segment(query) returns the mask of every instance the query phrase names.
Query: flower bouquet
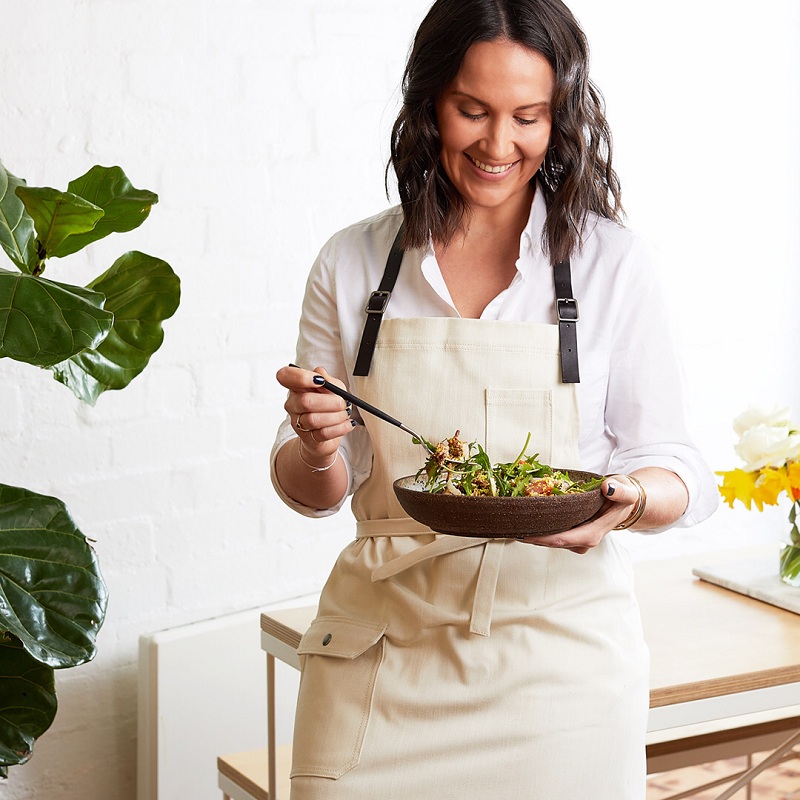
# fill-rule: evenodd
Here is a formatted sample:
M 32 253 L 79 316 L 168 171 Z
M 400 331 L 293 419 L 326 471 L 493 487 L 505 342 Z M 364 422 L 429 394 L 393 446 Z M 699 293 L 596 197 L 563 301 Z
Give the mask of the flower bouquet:
M 781 580 L 788 585 L 800 586 L 800 532 L 798 528 L 798 513 L 800 509 L 800 427 L 789 419 L 789 408 L 781 408 L 768 412 L 762 409 L 754 408 L 745 412 L 734 420 L 734 429 L 739 436 L 735 451 L 745 463 L 744 468 L 716 473 L 724 479 L 718 490 L 731 508 L 738 499 L 749 511 L 754 503 L 760 512 L 764 505 L 777 505 L 783 493 L 793 501 L 789 513 L 790 532 L 789 541 L 782 546 L 779 570 Z

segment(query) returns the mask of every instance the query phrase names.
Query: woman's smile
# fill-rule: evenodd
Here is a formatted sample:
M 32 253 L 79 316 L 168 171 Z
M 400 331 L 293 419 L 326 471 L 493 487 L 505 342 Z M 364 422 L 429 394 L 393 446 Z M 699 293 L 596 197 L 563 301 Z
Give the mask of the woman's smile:
M 496 165 L 491 165 L 476 158 L 465 152 L 465 156 L 481 171 L 485 173 L 494 175 L 503 174 L 507 172 L 519 163 L 519 160 L 504 164 Z

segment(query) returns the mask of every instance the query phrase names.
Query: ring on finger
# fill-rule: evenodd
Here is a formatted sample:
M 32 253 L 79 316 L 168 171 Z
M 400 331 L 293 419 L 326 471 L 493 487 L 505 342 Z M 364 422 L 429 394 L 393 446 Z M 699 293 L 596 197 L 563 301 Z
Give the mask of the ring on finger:
M 299 414 L 295 423 L 295 428 L 300 431 L 305 432 L 310 432 L 311 429 L 306 428 L 301 425 L 301 418 L 305 412 Z
M 313 430 L 309 430 L 311 437 L 316 443 L 321 443 L 316 438 L 314 435 L 314 431 Z

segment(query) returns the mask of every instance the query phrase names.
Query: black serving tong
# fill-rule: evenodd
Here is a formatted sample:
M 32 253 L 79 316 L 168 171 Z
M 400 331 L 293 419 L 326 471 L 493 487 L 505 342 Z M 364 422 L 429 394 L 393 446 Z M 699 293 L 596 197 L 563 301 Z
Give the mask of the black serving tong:
M 435 452 L 435 447 L 426 439 L 392 416 L 353 394 L 326 380 L 319 386 L 342 398 L 353 405 L 399 428 L 412 436 L 416 444 L 420 444 L 424 447 L 431 453 Z M 296 364 L 290 363 L 289 366 L 299 368 Z

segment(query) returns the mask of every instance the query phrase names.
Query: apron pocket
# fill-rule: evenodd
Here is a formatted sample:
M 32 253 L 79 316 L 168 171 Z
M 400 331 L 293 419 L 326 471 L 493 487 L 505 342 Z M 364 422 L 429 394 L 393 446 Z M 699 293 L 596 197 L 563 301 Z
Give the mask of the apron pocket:
M 378 671 L 383 656 L 385 624 L 375 624 L 339 617 L 321 617 L 314 621 L 302 638 L 298 650 L 302 663 L 302 673 L 296 714 L 291 777 L 308 776 L 339 778 L 358 763 L 369 719 Z
M 540 462 L 550 464 L 553 445 L 553 407 L 552 394 L 549 389 L 509 389 L 487 388 L 485 393 L 486 415 L 486 450 L 493 462 L 507 462 L 516 458 L 525 442 L 526 433 L 531 432 L 532 436 L 528 452 L 532 456 L 538 452 Z

